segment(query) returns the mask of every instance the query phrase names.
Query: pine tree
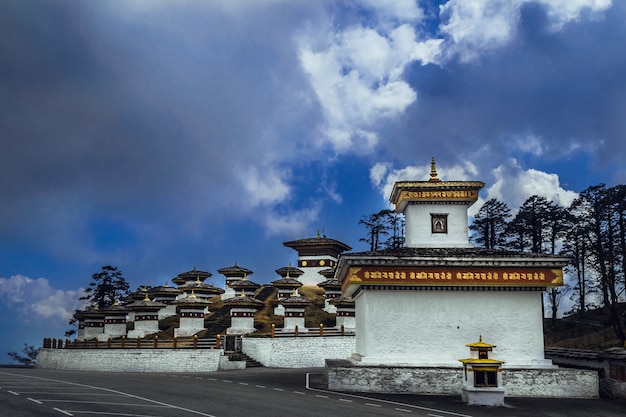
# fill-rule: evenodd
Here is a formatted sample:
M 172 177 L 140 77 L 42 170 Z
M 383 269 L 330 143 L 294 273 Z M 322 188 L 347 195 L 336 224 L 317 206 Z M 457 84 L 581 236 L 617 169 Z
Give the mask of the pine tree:
M 511 215 L 510 210 L 506 204 L 494 198 L 487 201 L 478 212 L 469 228 L 473 232 L 471 239 L 476 243 L 488 249 L 493 249 L 500 248 L 506 245 L 507 237 L 507 220 Z
M 117 300 L 129 294 L 129 285 L 117 267 L 107 265 L 102 267 L 102 272 L 92 274 L 92 281 L 89 286 L 85 291 L 86 295 L 80 298 L 80 300 L 88 301 L 92 305 L 96 306 L 100 309 L 113 304 Z

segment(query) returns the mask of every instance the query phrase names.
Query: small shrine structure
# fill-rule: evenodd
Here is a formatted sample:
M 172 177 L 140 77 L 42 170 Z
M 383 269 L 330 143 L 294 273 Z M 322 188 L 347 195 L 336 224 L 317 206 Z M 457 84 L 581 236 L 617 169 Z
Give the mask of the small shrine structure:
M 305 326 L 305 316 L 304 314 L 306 307 L 313 303 L 310 300 L 300 295 L 295 291 L 291 297 L 284 299 L 279 302 L 284 308 L 284 324 L 281 331 L 286 332 L 294 332 L 305 333 L 309 331 Z
M 159 319 L 158 312 L 167 305 L 163 303 L 151 301 L 146 290 L 144 300 L 136 301 L 126 306 L 130 311 L 134 313 L 134 329 L 128 332 L 128 338 L 141 338 L 159 332 Z
M 284 316 L 285 312 L 284 306 L 280 302 L 288 298 L 293 294 L 296 293 L 299 288 L 303 286 L 302 282 L 292 276 L 298 277 L 304 272 L 290 265 L 287 267 L 280 268 L 276 271 L 282 278 L 271 282 L 272 286 L 277 289 L 277 297 L 279 304 L 274 309 L 274 315 Z
M 297 267 L 303 271 L 303 274 L 296 278 L 305 285 L 317 285 L 325 279 L 318 271 L 328 268 L 333 268 L 337 265 L 339 254 L 351 250 L 351 247 L 339 241 L 320 235 L 319 230 L 316 237 L 284 242 L 283 245 L 291 248 L 297 251 L 298 255 Z
M 261 285 L 248 279 L 246 274 L 242 279 L 232 281 L 228 284 L 230 288 L 232 288 L 235 292 L 239 294 L 243 292 L 247 297 L 253 297 L 258 289 L 262 286 Z
M 231 323 L 230 327 L 226 330 L 228 335 L 242 335 L 252 333 L 255 331 L 254 322 L 254 316 L 257 311 L 263 308 L 264 302 L 247 295 L 243 290 L 240 295 L 229 299 L 223 303 L 228 306 L 230 311 Z
M 319 273 L 327 279 L 317 285 L 324 290 L 324 294 L 325 304 L 324 311 L 334 315 L 337 311 L 336 306 L 331 302 L 341 296 L 341 285 L 338 280 L 334 276 L 335 272 L 335 268 L 328 268 L 319 272 Z
M 87 340 L 96 338 L 104 332 L 104 314 L 99 310 L 97 306 L 90 306 L 77 315 L 78 323 L 78 334 L 77 339 L 82 340 Z
M 495 345 L 484 343 L 481 335 L 478 342 L 465 345 L 470 348 L 470 358 L 458 360 L 463 364 L 463 383 L 461 393 L 462 400 L 470 405 L 504 406 L 504 389 L 502 381 L 502 361 L 497 360 L 492 357 L 492 352 Z
M 176 307 L 173 303 L 183 292 L 176 288 L 169 285 L 167 281 L 163 286 L 161 286 L 154 288 L 150 291 L 153 301 L 164 303 L 165 307 L 158 311 L 159 316 L 159 320 L 172 316 L 177 315 Z
M 103 333 L 97 336 L 98 340 L 106 341 L 110 338 L 114 338 L 124 336 L 126 336 L 127 331 L 126 318 L 129 310 L 120 304 L 118 300 L 115 300 L 114 304 L 101 310 L 104 318 L 104 324 Z
M 179 327 L 174 329 L 174 337 L 187 337 L 192 336 L 201 331 L 206 330 L 204 323 L 204 316 L 211 302 L 205 298 L 196 297 L 195 292 L 192 290 L 190 294 L 173 302 L 177 309 L 178 314 L 180 318 Z
M 225 276 L 225 292 L 221 295 L 221 299 L 224 300 L 237 296 L 236 292 L 229 284 L 236 281 L 242 280 L 243 278 L 253 274 L 253 271 L 246 268 L 239 266 L 236 261 L 233 266 L 219 269 L 217 272 Z

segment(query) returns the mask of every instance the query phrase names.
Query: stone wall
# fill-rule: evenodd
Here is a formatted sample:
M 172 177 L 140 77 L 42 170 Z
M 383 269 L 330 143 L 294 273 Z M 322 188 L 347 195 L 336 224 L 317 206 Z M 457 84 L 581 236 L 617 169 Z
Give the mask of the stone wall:
M 268 367 L 297 368 L 324 367 L 326 358 L 344 359 L 351 356 L 354 350 L 354 336 L 328 336 L 326 337 L 301 337 L 259 338 L 243 337 L 242 342 L 242 352 Z
M 507 369 L 503 371 L 503 382 L 505 390 L 505 396 L 547 398 L 599 398 L 599 384 L 597 372 L 588 370 L 558 368 L 556 369 Z
M 350 361 L 327 361 L 327 377 L 328 389 L 335 391 L 358 392 L 432 394 L 443 395 L 460 395 L 463 378 L 463 371 L 459 368 L 442 367 L 438 368 L 412 367 L 353 366 Z
M 328 361 L 326 370 L 328 389 L 337 391 L 358 392 L 400 393 L 449 395 L 460 395 L 463 381 L 463 369 L 451 367 L 399 367 L 355 366 L 349 361 Z M 567 369 L 504 369 L 503 374 L 503 381 L 506 397 L 569 398 L 598 398 L 598 384 L 597 373 L 592 371 Z
M 218 349 L 110 349 L 42 349 L 38 353 L 36 367 L 42 369 L 51 369 L 81 371 L 116 372 L 207 372 L 219 370 L 220 358 L 223 352 Z

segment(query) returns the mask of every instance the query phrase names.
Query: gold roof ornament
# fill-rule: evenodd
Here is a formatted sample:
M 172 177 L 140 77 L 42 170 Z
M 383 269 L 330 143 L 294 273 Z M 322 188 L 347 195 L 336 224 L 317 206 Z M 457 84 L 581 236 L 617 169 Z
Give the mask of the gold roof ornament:
M 195 292 L 196 291 L 192 289 L 191 294 L 190 293 L 189 298 L 193 298 L 195 299 L 196 297 Z
M 473 350 L 482 349 L 490 349 L 496 347 L 496 345 L 494 345 L 483 342 L 482 337 L 482 335 L 479 336 L 479 341 L 474 343 L 466 344 L 467 347 L 473 348 Z
M 437 177 L 436 165 L 434 155 L 431 160 L 431 169 L 429 182 L 438 182 L 442 181 Z

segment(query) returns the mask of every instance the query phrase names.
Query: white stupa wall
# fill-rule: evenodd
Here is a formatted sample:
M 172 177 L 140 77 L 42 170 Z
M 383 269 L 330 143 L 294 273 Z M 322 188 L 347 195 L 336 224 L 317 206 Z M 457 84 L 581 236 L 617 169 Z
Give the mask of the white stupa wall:
M 320 283 L 328 279 L 319 273 L 319 272 L 337 264 L 337 259 L 331 256 L 325 255 L 318 256 L 298 256 L 298 269 L 302 270 L 303 274 L 296 278 L 304 285 L 316 286 Z M 317 260 L 323 260 L 325 264 L 322 266 L 302 266 L 302 261 L 309 263 L 317 264 Z M 316 262 L 309 262 L 314 261 Z
M 165 319 L 165 318 L 173 316 L 177 314 L 176 307 L 176 306 L 172 304 L 168 304 L 163 308 L 159 310 L 158 315 L 159 320 Z
M 252 308 L 248 309 L 236 309 L 236 313 L 246 313 L 252 315 L 248 317 L 231 317 L 231 326 L 227 330 L 227 334 L 247 334 L 255 332 L 254 321 L 254 314 L 257 310 Z M 231 315 L 234 313 L 231 309 Z
M 345 331 L 354 331 L 356 327 L 356 318 L 353 316 L 337 316 L 336 319 L 336 323 L 335 327 L 340 330 L 342 325 L 343 325 Z
M 284 324 L 283 331 L 295 331 L 295 327 L 298 326 L 299 333 L 300 332 L 307 332 L 308 330 L 305 326 L 305 322 L 304 318 L 296 317 L 285 317 L 284 320 Z
M 126 335 L 127 329 L 126 322 L 122 323 L 105 323 L 104 328 L 104 336 L 105 334 L 108 340 L 108 337 L 114 338 Z
M 86 321 L 85 324 L 82 335 L 82 339 L 87 339 L 87 340 L 96 338 L 98 335 L 102 334 L 104 330 L 104 325 L 102 321 L 101 323 Z
M 356 342 L 355 353 L 362 355 L 361 364 L 366 365 L 393 365 L 448 366 L 461 367 L 459 359 L 468 357 L 467 343 L 475 342 L 480 336 L 496 346 L 493 357 L 506 362 L 504 367 L 542 367 L 551 366 L 551 361 L 544 359 L 544 345 L 541 310 L 542 291 L 426 291 L 365 291 L 356 298 Z
M 468 217 L 467 212 L 468 206 L 463 204 L 409 204 L 404 211 L 405 217 L 405 226 L 406 230 L 405 234 L 406 244 L 409 247 L 474 247 L 469 241 L 468 228 Z M 447 219 L 447 233 L 432 233 L 431 218 L 431 213 L 436 214 L 448 214 Z
M 196 317 L 183 317 L 181 313 L 181 315 L 179 323 L 179 327 L 174 329 L 174 333 L 176 337 L 190 337 L 203 330 L 205 330 L 204 323 L 204 316 Z M 195 309 L 186 309 L 183 307 L 180 312 L 183 313 L 193 313 L 197 314 L 199 312 Z
M 148 335 L 160 332 L 159 331 L 158 324 L 158 320 L 136 320 L 134 323 L 134 329 L 128 332 L 128 338 L 138 338 L 138 337 L 142 338 Z
M 236 297 L 238 294 L 236 294 L 235 290 L 227 285 L 226 284 L 224 290 L 226 291 L 220 295 L 221 300 L 228 300 L 228 299 Z
M 336 314 L 337 310 L 336 306 L 332 304 L 330 304 L 331 299 L 325 299 L 324 309 L 323 310 L 328 313 L 331 314 Z

